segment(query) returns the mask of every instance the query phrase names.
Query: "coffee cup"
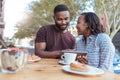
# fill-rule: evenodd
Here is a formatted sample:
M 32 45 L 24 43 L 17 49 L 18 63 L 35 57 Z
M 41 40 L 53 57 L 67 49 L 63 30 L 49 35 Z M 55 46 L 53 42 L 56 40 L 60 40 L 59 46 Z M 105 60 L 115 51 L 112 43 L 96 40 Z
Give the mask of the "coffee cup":
M 64 53 L 61 57 L 61 59 L 65 62 L 63 63 L 70 64 L 72 61 L 73 63 L 76 59 L 77 54 L 73 53 Z

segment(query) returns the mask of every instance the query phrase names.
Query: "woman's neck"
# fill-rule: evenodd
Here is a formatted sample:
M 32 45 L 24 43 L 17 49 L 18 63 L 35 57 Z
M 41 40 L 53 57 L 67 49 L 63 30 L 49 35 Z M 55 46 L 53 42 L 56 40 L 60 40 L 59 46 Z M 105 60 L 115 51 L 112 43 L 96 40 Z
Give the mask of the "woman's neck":
M 88 38 L 91 34 L 90 30 L 87 30 L 84 35 L 85 38 Z
M 87 40 L 91 34 L 91 33 L 88 29 L 84 35 L 85 43 L 86 44 L 87 44 Z

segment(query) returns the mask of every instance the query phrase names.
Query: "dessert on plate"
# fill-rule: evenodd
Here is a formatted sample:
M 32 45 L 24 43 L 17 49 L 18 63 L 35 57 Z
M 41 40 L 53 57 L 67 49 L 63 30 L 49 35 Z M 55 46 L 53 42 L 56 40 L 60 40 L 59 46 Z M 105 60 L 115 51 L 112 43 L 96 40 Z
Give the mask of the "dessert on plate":
M 40 57 L 35 55 L 36 54 L 29 54 L 28 57 L 28 61 L 30 62 L 39 61 L 40 59 Z
M 80 63 L 76 61 L 74 63 L 73 61 L 70 65 L 70 69 L 75 71 L 88 72 L 89 70 L 88 66 L 86 64 Z

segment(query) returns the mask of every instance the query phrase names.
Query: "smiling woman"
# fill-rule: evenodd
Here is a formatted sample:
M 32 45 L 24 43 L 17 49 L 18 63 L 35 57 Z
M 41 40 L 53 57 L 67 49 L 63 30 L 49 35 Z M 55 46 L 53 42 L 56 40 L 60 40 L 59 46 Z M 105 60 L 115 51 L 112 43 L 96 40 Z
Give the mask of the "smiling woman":
M 35 1 L 33 0 L 11 0 L 13 1 L 9 0 L 5 0 L 5 10 L 4 14 L 5 14 L 4 18 L 5 24 L 4 36 L 7 37 L 12 38 L 15 32 L 15 26 L 17 23 L 19 21 L 23 19 L 25 15 L 24 16 L 24 12 L 27 6 L 30 2 Z

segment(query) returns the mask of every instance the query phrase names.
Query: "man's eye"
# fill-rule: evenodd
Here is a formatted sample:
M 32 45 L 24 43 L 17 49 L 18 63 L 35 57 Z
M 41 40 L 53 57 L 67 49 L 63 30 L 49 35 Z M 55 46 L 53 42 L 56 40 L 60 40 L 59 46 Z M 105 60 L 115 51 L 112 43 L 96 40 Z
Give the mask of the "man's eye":
M 63 19 L 58 18 L 57 20 L 59 20 L 59 21 Z
M 70 18 L 65 18 L 65 20 L 68 20 Z

